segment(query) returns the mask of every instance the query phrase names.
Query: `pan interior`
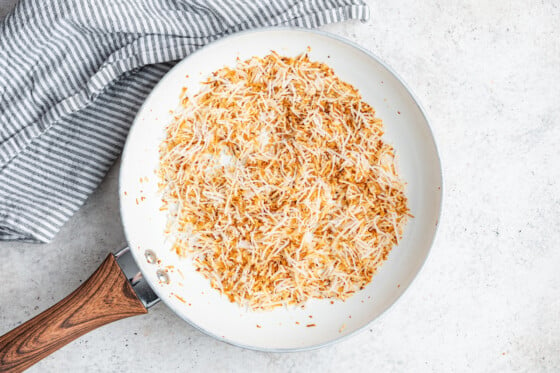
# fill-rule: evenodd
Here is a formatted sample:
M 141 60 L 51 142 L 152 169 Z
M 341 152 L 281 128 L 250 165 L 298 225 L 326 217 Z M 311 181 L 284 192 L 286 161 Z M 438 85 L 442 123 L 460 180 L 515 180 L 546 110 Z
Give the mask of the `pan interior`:
M 365 326 L 384 312 L 403 294 L 419 271 L 429 252 L 437 227 L 441 203 L 442 183 L 439 158 L 426 117 L 414 98 L 398 77 L 372 55 L 344 40 L 321 32 L 292 29 L 270 29 L 237 34 L 220 40 L 198 51 L 176 65 L 155 88 L 141 109 L 131 129 L 124 151 L 120 177 L 120 204 L 125 232 L 133 254 L 144 275 L 163 301 L 185 320 L 205 332 L 224 341 L 253 349 L 277 351 L 307 349 L 320 346 L 348 335 Z M 366 288 L 345 301 L 311 300 L 302 308 L 281 308 L 265 312 L 250 311 L 236 305 L 210 287 L 209 282 L 196 272 L 188 259 L 181 259 L 170 250 L 172 242 L 164 233 L 167 213 L 160 211 L 161 203 L 156 172 L 159 159 L 158 147 L 165 136 L 165 127 L 171 120 L 170 111 L 177 106 L 181 88 L 187 86 L 190 92 L 197 92 L 200 83 L 212 72 L 225 66 L 234 66 L 237 58 L 244 59 L 254 56 L 264 56 L 273 50 L 283 55 L 293 56 L 308 51 L 311 59 L 327 63 L 341 79 L 350 83 L 359 89 L 365 101 L 372 105 L 385 125 L 385 140 L 395 148 L 399 173 L 406 184 L 406 193 L 413 218 L 407 224 L 401 241 Z M 145 256 L 148 249 L 159 259 L 155 262 Z

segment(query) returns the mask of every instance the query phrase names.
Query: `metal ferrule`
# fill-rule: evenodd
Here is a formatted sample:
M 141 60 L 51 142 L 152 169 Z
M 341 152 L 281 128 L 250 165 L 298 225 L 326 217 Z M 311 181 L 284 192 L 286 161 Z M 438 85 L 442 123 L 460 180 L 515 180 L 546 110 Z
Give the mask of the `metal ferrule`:
M 129 247 L 125 247 L 116 253 L 115 256 L 118 264 L 132 286 L 137 296 L 147 309 L 158 303 L 160 299 L 151 288 L 148 283 L 148 282 L 143 276 L 133 257 Z

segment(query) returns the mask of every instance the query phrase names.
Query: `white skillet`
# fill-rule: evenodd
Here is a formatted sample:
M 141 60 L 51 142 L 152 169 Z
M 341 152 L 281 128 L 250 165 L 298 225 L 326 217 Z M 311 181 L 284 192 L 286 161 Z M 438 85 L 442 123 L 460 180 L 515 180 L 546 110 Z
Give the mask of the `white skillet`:
M 427 256 L 436 230 L 440 208 L 442 179 L 437 151 L 425 114 L 408 89 L 393 72 L 370 53 L 346 40 L 323 32 L 288 29 L 269 29 L 238 34 L 220 40 L 198 51 L 175 66 L 154 89 L 140 111 L 131 130 L 124 150 L 120 180 L 121 211 L 126 235 L 136 261 L 160 298 L 181 317 L 207 334 L 236 345 L 254 349 L 272 351 L 292 351 L 317 347 L 349 335 L 368 324 L 391 306 L 410 284 L 420 269 Z M 172 243 L 163 233 L 167 214 L 159 211 L 161 198 L 157 190 L 158 147 L 165 136 L 164 126 L 171 120 L 170 110 L 177 108 L 181 87 L 186 87 L 191 94 L 198 90 L 200 82 L 212 72 L 227 65 L 234 66 L 237 58 L 242 60 L 255 56 L 264 56 L 273 50 L 283 55 L 294 56 L 308 51 L 311 59 L 328 63 L 340 78 L 358 87 L 366 102 L 371 104 L 385 123 L 385 140 L 395 146 L 399 171 L 406 183 L 406 192 L 414 218 L 409 221 L 400 245 L 392 251 L 387 261 L 368 287 L 345 302 L 331 304 L 330 300 L 310 301 L 304 309 L 289 308 L 263 312 L 253 312 L 242 309 L 211 288 L 208 281 L 194 271 L 189 260 L 181 260 L 169 249 Z M 169 272 L 169 284 L 158 283 L 157 270 L 164 270 L 169 265 L 176 269 Z M 145 258 L 145 250 L 152 250 L 162 262 L 150 265 Z
M 344 39 L 324 32 L 285 28 L 275 28 L 240 33 L 221 39 L 201 49 L 179 63 L 158 83 L 141 108 L 130 131 L 122 157 L 119 194 L 122 219 L 130 250 L 117 253 L 118 266 L 112 254 L 85 284 L 58 304 L 0 338 L 0 364 L 16 369 L 27 367 L 91 329 L 120 318 L 142 313 L 157 300 L 155 294 L 180 317 L 198 329 L 220 340 L 242 347 L 265 351 L 294 351 L 316 348 L 348 336 L 363 328 L 383 313 L 404 293 L 418 273 L 427 257 L 437 229 L 442 197 L 441 167 L 435 143 L 424 111 L 400 78 L 370 52 Z M 406 183 L 405 191 L 413 217 L 406 225 L 403 238 L 367 287 L 345 301 L 311 300 L 302 308 L 287 307 L 265 312 L 255 312 L 239 307 L 210 287 L 209 282 L 194 270 L 190 260 L 178 258 L 170 249 L 172 242 L 164 232 L 167 215 L 159 209 L 161 198 L 157 187 L 158 150 L 171 116 L 170 111 L 177 107 L 181 90 L 185 86 L 192 95 L 209 73 L 225 66 L 235 66 L 236 60 L 268 55 L 272 50 L 291 57 L 307 51 L 311 59 L 327 63 L 341 79 L 350 83 L 359 89 L 365 101 L 372 105 L 385 125 L 384 139 L 395 147 L 399 174 Z

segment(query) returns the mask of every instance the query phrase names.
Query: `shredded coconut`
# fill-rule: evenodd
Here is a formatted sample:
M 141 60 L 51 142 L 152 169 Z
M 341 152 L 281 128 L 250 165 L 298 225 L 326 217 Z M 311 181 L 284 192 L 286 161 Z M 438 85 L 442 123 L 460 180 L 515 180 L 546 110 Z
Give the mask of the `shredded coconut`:
M 281 305 L 302 304 L 310 298 L 345 299 L 370 282 L 373 276 L 401 235 L 409 213 L 403 184 L 396 173 L 393 148 L 382 141 L 383 125 L 372 107 L 363 101 L 357 89 L 339 79 L 327 65 L 309 60 L 306 53 L 295 58 L 283 57 L 274 52 L 263 58 L 254 57 L 237 63 L 235 68 L 225 67 L 213 73 L 196 95 L 190 96 L 184 91 L 181 96 L 181 109 L 176 111 L 160 150 L 160 185 L 163 195 L 163 207 L 169 210 L 168 232 L 174 240 L 174 249 L 178 255 L 191 257 L 197 270 L 210 280 L 211 285 L 235 302 L 253 309 L 270 309 Z

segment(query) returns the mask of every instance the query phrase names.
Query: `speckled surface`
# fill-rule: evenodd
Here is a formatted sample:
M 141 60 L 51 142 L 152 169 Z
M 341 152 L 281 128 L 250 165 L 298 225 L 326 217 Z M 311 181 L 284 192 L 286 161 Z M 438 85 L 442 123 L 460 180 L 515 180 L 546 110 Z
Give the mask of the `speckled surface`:
M 445 185 L 444 207 L 440 230 L 428 262 L 412 287 L 392 310 L 361 333 L 336 345 L 310 352 L 285 354 L 254 352 L 226 345 L 194 330 L 161 304 L 151 309 L 148 315 L 122 320 L 84 336 L 33 367 L 30 372 L 65 371 L 303 371 L 488 372 L 559 372 L 560 368 L 560 180 L 560 9 L 556 1 L 476 0 L 468 2 L 403 0 L 398 2 L 370 1 L 372 18 L 367 24 L 351 23 L 327 26 L 325 30 L 347 37 L 377 54 L 404 78 L 428 111 L 443 164 Z M 50 245 L 0 243 L 0 335 L 64 297 L 90 275 L 109 252 L 125 245 L 117 204 L 118 163 L 97 191 Z M 0 0 L 0 17 L 15 1 Z

